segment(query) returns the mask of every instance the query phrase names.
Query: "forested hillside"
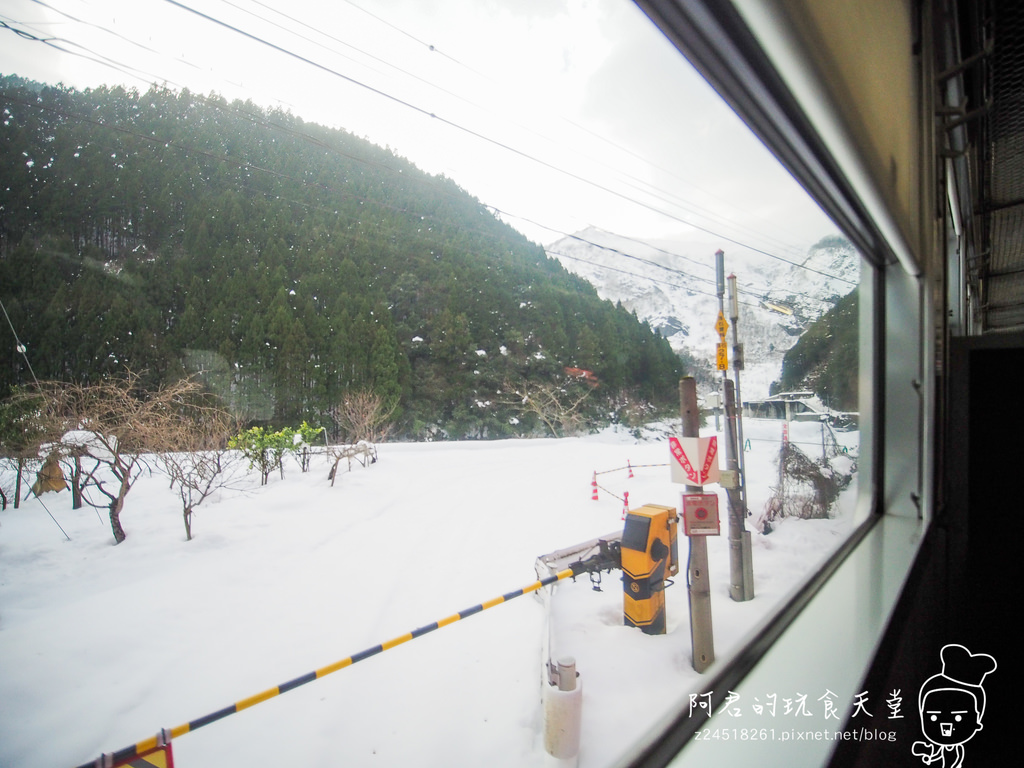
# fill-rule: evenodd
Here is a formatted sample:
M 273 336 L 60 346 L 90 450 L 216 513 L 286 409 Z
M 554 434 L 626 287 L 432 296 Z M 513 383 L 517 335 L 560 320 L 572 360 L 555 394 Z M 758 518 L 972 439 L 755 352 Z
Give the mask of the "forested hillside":
M 310 124 L 286 112 L 156 87 L 144 93 L 114 88 L 80 92 L 3 77 L 0 88 L 0 296 L 38 377 L 84 382 L 130 367 L 152 384 L 197 371 L 237 414 L 249 422 L 296 423 L 304 418 L 323 423 L 346 392 L 370 387 L 397 406 L 398 425 L 406 435 L 497 436 L 535 431 L 539 422 L 522 408 L 522 392 L 571 383 L 566 367 L 591 370 L 599 383 L 587 399 L 592 413 L 607 414 L 625 402 L 674 400 L 681 365 L 666 341 L 626 310 L 599 299 L 591 285 L 572 275 L 445 177 L 427 176 L 403 158 L 344 132 Z M 6 328 L 9 341 L 0 345 L 0 389 L 32 379 Z
M 811 390 L 829 406 L 838 410 L 856 411 L 858 406 L 859 346 L 859 308 L 858 291 L 854 290 L 839 300 L 836 305 L 809 327 L 784 357 L 781 378 L 773 387 L 773 392 L 803 390 Z

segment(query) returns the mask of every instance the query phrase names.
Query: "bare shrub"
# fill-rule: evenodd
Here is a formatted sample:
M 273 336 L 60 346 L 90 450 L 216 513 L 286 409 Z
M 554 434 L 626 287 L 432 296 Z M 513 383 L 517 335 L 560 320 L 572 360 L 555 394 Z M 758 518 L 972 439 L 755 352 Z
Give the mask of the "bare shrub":
M 557 383 L 540 383 L 523 381 L 518 383 L 506 381 L 502 389 L 503 403 L 517 409 L 521 414 L 534 416 L 546 427 L 553 437 L 571 436 L 585 431 L 588 421 L 582 410 L 582 406 L 591 393 L 591 389 L 576 383 L 561 384 Z
M 786 517 L 794 517 L 802 519 L 825 519 L 831 517 L 832 508 L 839 495 L 851 482 L 852 475 L 839 472 L 826 461 L 819 463 L 812 460 L 792 442 L 783 442 L 779 451 L 780 483 L 766 503 L 764 511 L 757 524 L 762 533 L 770 533 L 777 521 Z
M 330 410 L 330 414 L 338 425 L 340 442 L 354 444 L 364 441 L 373 444 L 384 441 L 392 427 L 390 421 L 397 407 L 397 403 L 387 405 L 383 396 L 370 389 L 351 390 Z
M 170 479 L 171 485 L 177 492 L 182 504 L 182 511 L 187 540 L 192 540 L 192 519 L 195 509 L 220 489 L 231 487 L 242 459 L 238 454 L 226 449 L 226 439 L 236 425 L 233 418 L 225 411 L 212 411 L 204 414 L 204 418 L 190 424 L 184 422 L 179 426 L 180 432 L 175 441 L 177 450 L 160 453 L 157 459 Z
M 348 460 L 348 470 L 351 471 L 353 459 L 357 461 L 364 467 L 377 461 L 377 455 L 376 446 L 365 441 L 360 441 L 354 445 L 344 444 L 336 444 L 327 448 L 328 455 L 334 460 L 328 475 L 332 488 L 337 476 L 338 467 L 343 460 Z
M 79 457 L 83 467 L 81 485 L 83 498 L 90 506 L 107 509 L 115 542 L 119 543 L 127 537 L 119 519 L 127 494 L 148 465 L 150 456 L 185 449 L 195 438 L 195 432 L 220 421 L 223 412 L 194 380 L 184 379 L 156 390 L 146 390 L 140 386 L 138 374 L 128 371 L 124 377 L 112 378 L 90 385 L 59 382 L 42 382 L 37 393 L 42 396 L 40 415 L 46 432 L 62 436 L 56 441 L 62 453 Z

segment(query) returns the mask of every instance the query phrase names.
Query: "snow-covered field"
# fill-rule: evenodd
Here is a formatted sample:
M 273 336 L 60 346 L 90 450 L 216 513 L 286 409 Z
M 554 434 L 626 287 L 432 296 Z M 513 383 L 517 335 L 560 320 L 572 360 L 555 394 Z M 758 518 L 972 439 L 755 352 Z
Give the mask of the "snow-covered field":
M 71 510 L 69 493 L 44 495 L 43 502 L 70 537 L 68 541 L 35 498 L 0 514 L 0 767 L 74 766 L 189 721 L 443 617 L 534 582 L 536 557 L 622 528 L 623 490 L 634 508 L 646 503 L 678 505 L 681 486 L 671 484 L 667 465 L 670 456 L 664 434 L 639 441 L 623 430 L 588 437 L 548 440 L 380 445 L 378 463 L 342 474 L 332 489 L 323 460 L 303 475 L 294 461 L 262 488 L 256 472 L 245 476 L 245 491 L 226 491 L 197 509 L 187 543 L 178 500 L 160 474 L 143 478 L 128 496 L 122 519 L 128 539 L 114 547 L 108 521 L 91 508 Z M 237 766 L 544 766 L 552 763 L 543 750 L 541 694 L 545 648 L 576 658 L 584 693 L 580 768 L 612 765 L 658 713 L 701 685 L 691 666 L 685 574 L 667 592 L 668 634 L 654 638 L 622 625 L 621 581 L 615 571 L 595 593 L 586 578 L 560 582 L 546 600 L 531 594 L 484 611 L 174 740 L 175 761 L 182 768 Z M 709 545 L 716 654 L 721 658 L 842 539 L 852 522 L 852 488 L 832 520 L 787 520 L 768 536 L 752 535 L 756 598 L 744 604 L 729 600 L 726 524 Z M 751 521 L 759 515 L 775 478 L 781 422 L 746 420 Z M 793 423 L 790 438 L 820 457 L 820 425 Z M 639 467 L 600 474 L 599 501 L 590 499 L 593 473 L 627 466 Z M 854 451 L 857 434 L 841 436 Z

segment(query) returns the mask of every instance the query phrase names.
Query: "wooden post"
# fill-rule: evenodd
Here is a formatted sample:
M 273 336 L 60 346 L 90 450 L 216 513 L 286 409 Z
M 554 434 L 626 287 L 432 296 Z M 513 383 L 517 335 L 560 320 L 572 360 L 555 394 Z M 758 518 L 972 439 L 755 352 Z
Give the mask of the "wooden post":
M 693 668 L 700 673 L 704 671 L 715 661 L 706 536 L 690 536 L 689 541 L 690 554 L 687 578 L 689 602 Z M 680 380 L 680 407 L 683 437 L 699 437 L 699 408 L 697 403 L 696 382 L 691 376 Z M 686 485 L 686 493 L 702 493 L 703 487 Z

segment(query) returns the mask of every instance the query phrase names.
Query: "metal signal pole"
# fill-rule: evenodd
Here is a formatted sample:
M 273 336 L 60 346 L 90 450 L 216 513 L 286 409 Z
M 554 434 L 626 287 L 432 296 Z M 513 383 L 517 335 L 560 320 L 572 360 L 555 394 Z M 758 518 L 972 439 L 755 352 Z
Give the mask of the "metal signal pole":
M 744 363 L 743 349 L 738 336 L 739 303 L 735 273 L 727 278 L 733 338 L 733 365 L 737 414 L 737 430 L 738 448 L 737 455 L 740 474 L 740 488 L 745 518 L 747 514 L 745 486 L 745 465 L 742 410 L 742 402 L 740 382 L 740 373 L 743 369 Z
M 739 341 L 738 328 L 739 306 L 736 277 L 733 273 L 727 278 L 728 283 L 730 307 L 730 317 L 733 328 L 733 365 L 735 385 L 736 428 L 737 448 L 736 452 L 739 474 L 739 510 L 743 567 L 743 601 L 754 599 L 754 587 L 751 542 L 751 534 L 745 527 L 745 521 L 749 513 L 747 505 L 745 466 L 745 445 L 743 433 L 743 406 L 740 385 L 740 373 L 743 369 L 744 363 L 743 347 Z
M 729 505 L 730 579 L 730 595 L 734 601 L 744 601 L 752 599 L 754 595 L 751 557 L 750 534 L 745 528 L 746 511 L 742 483 L 726 491 Z M 737 445 L 736 403 L 732 385 L 728 378 L 728 356 L 725 338 L 728 327 L 724 315 L 724 301 L 726 286 L 724 266 L 724 252 L 720 249 L 716 254 L 717 289 L 720 309 L 716 328 L 720 337 L 718 348 L 718 369 L 722 371 L 722 387 L 726 416 L 725 459 L 729 469 L 734 470 L 738 479 L 742 479 L 742 470 L 737 456 L 741 451 L 741 446 Z M 732 305 L 739 304 L 735 300 L 735 276 L 730 278 L 733 297 Z M 734 324 L 734 346 L 737 338 L 735 324 L 738 306 L 733 315 Z

